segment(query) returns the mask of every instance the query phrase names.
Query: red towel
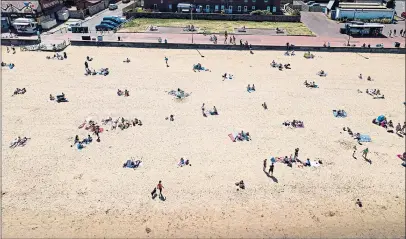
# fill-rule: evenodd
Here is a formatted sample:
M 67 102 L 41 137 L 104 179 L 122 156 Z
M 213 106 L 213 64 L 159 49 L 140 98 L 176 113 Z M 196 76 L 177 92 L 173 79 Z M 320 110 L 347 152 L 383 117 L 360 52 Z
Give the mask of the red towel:
M 233 134 L 228 134 L 228 135 L 233 142 L 235 142 L 235 138 L 234 138 Z

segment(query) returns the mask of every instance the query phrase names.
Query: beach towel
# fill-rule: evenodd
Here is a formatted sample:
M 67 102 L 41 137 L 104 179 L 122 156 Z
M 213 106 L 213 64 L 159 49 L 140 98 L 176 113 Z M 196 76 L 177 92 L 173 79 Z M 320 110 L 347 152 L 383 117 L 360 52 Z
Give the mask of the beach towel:
M 338 112 L 335 110 L 333 110 L 333 114 L 334 116 L 339 118 L 343 118 L 347 117 L 347 113 L 344 111 L 342 115 L 338 116 Z
M 319 167 L 320 166 L 319 162 L 315 161 L 310 161 L 310 166 L 315 167 Z
M 234 133 L 232 133 L 228 134 L 228 135 L 233 142 L 236 142 L 235 138 L 233 134 Z
M 368 135 L 360 135 L 359 143 L 360 142 L 371 142 L 371 137 Z
M 271 157 L 270 161 L 273 163 L 282 162 L 283 162 L 284 157 Z
M 83 128 L 86 124 L 86 122 L 83 123 L 77 127 L 80 129 Z
M 397 157 L 401 159 L 401 160 L 406 160 L 406 159 L 404 159 L 402 155 L 400 154 L 398 154 Z

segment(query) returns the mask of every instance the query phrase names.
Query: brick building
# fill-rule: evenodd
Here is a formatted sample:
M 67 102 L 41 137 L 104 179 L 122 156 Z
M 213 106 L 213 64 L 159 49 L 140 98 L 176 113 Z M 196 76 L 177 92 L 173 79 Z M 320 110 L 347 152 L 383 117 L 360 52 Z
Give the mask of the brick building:
M 193 4 L 195 7 L 194 12 L 217 13 L 224 11 L 225 13 L 240 14 L 246 14 L 252 11 L 259 10 L 267 10 L 274 13 L 280 13 L 280 4 L 281 0 L 194 0 L 190 1 L 174 0 L 144 0 L 144 8 L 164 12 L 174 12 L 178 11 L 178 3 Z

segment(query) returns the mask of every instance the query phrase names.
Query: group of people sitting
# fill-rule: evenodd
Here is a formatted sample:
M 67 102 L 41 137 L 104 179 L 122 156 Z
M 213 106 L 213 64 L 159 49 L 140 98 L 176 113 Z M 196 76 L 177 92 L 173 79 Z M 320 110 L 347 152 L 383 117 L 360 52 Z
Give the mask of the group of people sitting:
M 30 138 L 24 137 L 25 138 L 21 138 L 19 135 L 18 138 L 17 138 L 13 141 L 11 142 L 9 147 L 12 148 L 19 147 L 17 146 L 23 147 L 25 146 L 27 142 Z
M 218 112 L 215 106 L 213 106 L 213 109 L 206 112 L 205 108 L 205 104 L 204 102 L 201 108 L 202 112 L 202 113 L 204 117 L 207 117 L 207 113 L 211 115 L 218 115 Z
M 117 90 L 117 94 L 118 96 L 122 96 L 125 95 L 123 96 L 128 97 L 129 96 L 129 92 L 126 88 L 124 91 L 124 92 L 119 89 Z
M 324 70 L 320 70 L 317 74 L 319 76 L 323 77 L 327 76 L 327 74 Z
M 109 69 L 107 68 L 101 68 L 99 72 L 96 72 L 95 69 L 91 70 L 90 68 L 85 68 L 85 72 L 86 70 L 85 74 L 86 76 L 91 75 L 98 75 L 96 74 L 107 76 L 109 73 Z
M 122 130 L 127 129 L 132 126 L 134 126 L 134 127 L 138 125 L 138 126 L 142 126 L 142 121 L 136 118 L 133 119 L 135 120 L 130 120 L 124 119 L 122 116 L 121 119 L 121 123 L 118 123 L 118 126 L 116 122 L 115 125 L 116 125 Z M 113 128 L 112 126 L 112 129 L 115 129 L 115 127 Z
M 141 160 L 135 160 L 135 161 L 134 163 L 133 159 L 129 160 L 127 160 L 126 163 L 123 164 L 123 168 L 135 168 L 133 169 L 140 167 L 142 162 Z
M 172 90 L 168 92 L 168 94 L 174 96 L 179 99 L 182 99 L 187 97 L 191 94 L 185 92 L 185 91 L 180 89 L 179 87 L 177 90 Z
M 241 189 L 245 189 L 245 185 L 243 180 L 242 180 L 239 182 L 235 183 L 235 185 Z
M 231 79 L 229 80 L 233 79 L 233 75 L 232 75 L 228 73 L 225 73 L 222 75 L 223 81 L 227 79 Z
M 165 120 L 168 120 L 169 118 L 169 121 L 174 121 L 174 115 L 171 114 L 170 116 L 165 118 Z
M 393 133 L 395 132 L 400 135 L 405 134 L 406 134 L 406 122 L 404 122 L 403 128 L 400 123 L 398 123 L 394 132 L 394 125 L 392 121 L 393 120 L 388 120 L 383 114 L 372 120 L 372 123 L 380 126 L 385 128 L 389 133 Z
M 67 59 L 67 55 L 66 52 L 63 52 L 63 55 L 59 54 L 60 53 L 55 53 L 52 57 L 50 56 L 46 56 L 46 59 L 53 59 L 62 60 Z
M 249 141 L 251 140 L 249 132 L 246 132 L 246 133 L 243 131 L 242 131 L 236 135 L 235 140 L 236 141 L 245 141 L 243 140 Z
M 293 49 L 291 53 L 288 51 L 287 51 L 283 54 L 286 56 L 295 56 L 295 53 Z
M 337 117 L 345 117 L 347 116 L 347 112 L 346 114 L 345 110 L 340 110 L 341 109 L 337 110 L 333 110 L 333 114 Z
M 369 75 L 367 78 L 368 81 L 372 81 L 372 79 Z M 361 73 L 358 77 L 359 79 L 363 79 L 363 77 Z
M 74 140 L 74 144 L 75 146 L 76 144 L 78 149 L 82 149 L 84 148 L 84 144 L 90 144 L 93 140 L 93 138 L 89 135 L 81 141 L 80 140 L 78 135 L 76 135 Z
M 195 27 L 193 26 L 195 25 L 188 25 L 182 30 L 185 31 L 196 31 Z
M 178 163 L 178 166 L 182 167 L 187 165 L 191 166 L 190 161 L 188 159 L 186 160 L 182 157 Z
M 68 100 L 66 98 L 64 92 L 63 94 L 63 91 L 61 95 L 57 95 L 56 97 L 56 101 L 57 103 L 64 102 L 68 102 Z M 50 100 L 53 101 L 55 100 L 55 98 L 51 93 L 50 95 Z
M 248 92 L 250 93 L 256 91 L 255 85 L 253 83 L 251 88 L 250 84 L 248 84 L 247 89 Z
M 210 70 L 204 67 L 199 63 L 196 63 L 198 64 L 193 65 L 193 71 L 196 72 L 196 70 L 200 72 L 201 71 L 210 71 Z
M 16 88 L 16 89 L 13 94 L 12 96 L 20 94 L 25 94 L 26 93 L 26 89 L 25 88 L 19 89 L 21 88 Z
M 304 52 L 304 57 L 307 59 L 312 59 L 316 56 L 313 54 L 309 52 L 311 51 L 309 51 L 305 53 Z
M 304 123 L 302 121 L 298 120 L 293 120 L 292 122 L 288 121 L 283 122 L 282 124 L 285 126 L 291 126 L 295 128 L 304 128 Z
M 308 88 L 318 88 L 318 86 L 319 85 L 315 84 L 314 80 L 313 82 L 309 82 L 306 80 L 305 79 L 304 85 Z
M 14 63 L 10 63 L 8 64 L 4 62 L 1 62 L 1 66 L 4 67 L 10 67 L 8 68 L 12 69 L 16 66 L 15 65 Z
M 379 89 L 366 89 L 366 93 L 374 97 L 372 98 L 375 99 L 384 99 L 384 95 L 381 95 L 381 93 Z
M 283 68 L 287 69 L 291 69 L 291 67 L 290 63 L 282 65 L 280 62 L 279 64 L 277 63 L 273 60 L 271 64 L 271 67 L 276 68 L 278 68 L 281 72 L 283 69 Z

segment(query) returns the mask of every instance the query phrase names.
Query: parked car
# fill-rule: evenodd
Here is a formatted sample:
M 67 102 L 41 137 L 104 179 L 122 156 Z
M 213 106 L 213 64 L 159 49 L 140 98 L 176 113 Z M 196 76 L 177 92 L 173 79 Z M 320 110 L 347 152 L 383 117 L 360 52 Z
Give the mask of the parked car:
M 106 24 L 100 24 L 95 26 L 97 32 L 98 31 L 109 31 L 114 29 L 114 26 L 113 26 Z
M 72 23 L 68 25 L 68 31 L 71 31 L 72 29 L 72 27 L 76 27 L 81 26 L 81 23 L 79 22 L 74 22 L 76 23 Z
M 131 1 L 129 0 L 122 0 L 122 3 L 129 3 Z
M 305 4 L 310 5 L 316 2 L 314 1 L 309 1 Z
M 114 10 L 118 9 L 118 6 L 115 4 L 109 4 L 109 8 L 108 6 L 109 10 Z
M 100 24 L 104 24 L 113 26 L 115 29 L 119 24 L 116 23 L 111 21 L 105 20 L 103 20 L 103 22 L 102 20 Z
M 312 7 L 315 6 L 320 6 L 320 4 L 318 3 L 313 3 L 308 6 Z

